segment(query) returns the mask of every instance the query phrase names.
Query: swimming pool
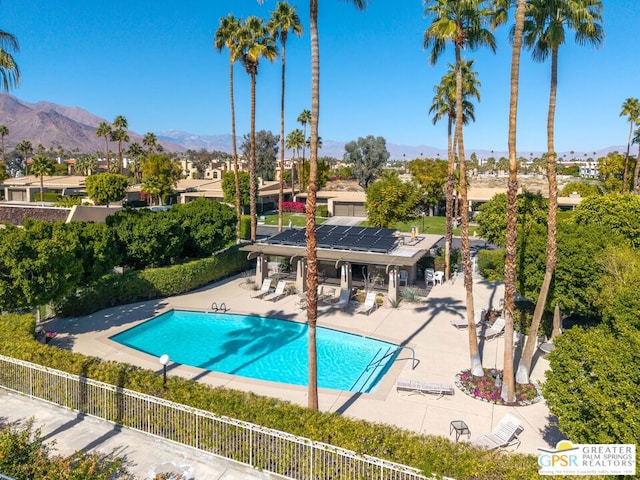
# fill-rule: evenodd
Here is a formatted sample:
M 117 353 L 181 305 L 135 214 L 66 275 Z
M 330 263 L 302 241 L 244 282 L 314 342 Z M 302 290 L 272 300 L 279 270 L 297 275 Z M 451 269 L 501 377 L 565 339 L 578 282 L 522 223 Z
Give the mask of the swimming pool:
M 171 361 L 213 371 L 270 381 L 304 386 L 308 385 L 308 328 L 306 324 L 273 318 L 244 315 L 171 310 L 139 325 L 111 337 L 113 341 L 158 357 L 168 353 Z M 372 393 L 397 356 L 398 346 L 387 342 L 317 326 L 318 387 L 323 388 Z

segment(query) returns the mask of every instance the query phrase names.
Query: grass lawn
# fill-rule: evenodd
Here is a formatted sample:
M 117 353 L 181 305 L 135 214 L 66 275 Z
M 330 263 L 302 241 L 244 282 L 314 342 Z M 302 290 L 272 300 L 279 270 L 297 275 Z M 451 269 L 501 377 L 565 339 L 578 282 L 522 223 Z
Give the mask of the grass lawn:
M 417 227 L 419 235 L 424 233 L 428 234 L 445 235 L 445 216 L 423 216 L 425 217 L 420 217 L 404 222 L 398 222 L 391 227 L 403 232 L 410 233 L 412 227 Z M 453 229 L 453 235 L 458 236 L 460 235 L 460 227 Z M 473 227 L 470 227 L 470 234 L 473 234 Z M 366 222 L 363 226 L 369 226 Z
M 289 225 L 289 221 L 291 221 L 293 226 L 300 227 L 304 227 L 306 223 L 306 215 L 303 213 L 298 213 L 284 212 L 283 215 L 283 227 L 287 227 Z M 276 226 L 278 225 L 278 215 L 276 212 L 275 214 L 265 215 L 265 225 Z M 319 224 L 326 222 L 327 218 L 321 217 L 316 216 L 316 223 Z

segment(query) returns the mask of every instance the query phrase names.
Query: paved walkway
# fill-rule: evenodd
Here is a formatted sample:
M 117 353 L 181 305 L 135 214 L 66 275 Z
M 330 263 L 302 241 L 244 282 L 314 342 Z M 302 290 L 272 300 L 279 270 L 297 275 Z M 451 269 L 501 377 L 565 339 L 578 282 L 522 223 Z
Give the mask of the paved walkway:
M 125 459 L 129 471 L 140 479 L 154 479 L 159 473 L 183 475 L 183 479 L 230 480 L 271 480 L 282 477 L 265 474 L 237 463 L 209 454 L 204 453 L 125 428 L 117 428 L 112 424 L 40 401 L 6 391 L 0 388 L 0 424 L 11 422 L 23 424 L 30 418 L 34 418 L 34 428 L 41 428 L 41 434 L 47 442 L 55 441 L 54 452 L 61 455 L 69 455 L 79 450 L 108 454 L 114 454 Z
M 465 318 L 465 289 L 460 275 L 452 284 L 438 285 L 432 288 L 427 298 L 416 304 L 402 302 L 399 308 L 381 307 L 368 316 L 333 310 L 327 305 L 320 305 L 318 324 L 412 346 L 420 363 L 413 370 L 409 352 L 401 355 L 374 393 L 366 394 L 320 389 L 319 398 L 321 410 L 337 412 L 350 417 L 392 424 L 412 431 L 449 437 L 449 423 L 453 420 L 464 420 L 471 429 L 471 440 L 492 430 L 507 411 L 520 418 L 524 429 L 520 437 L 522 441 L 519 451 L 537 454 L 537 447 L 553 448 L 561 437 L 558 431 L 550 425 L 550 414 L 544 402 L 525 407 L 510 407 L 493 405 L 473 399 L 456 389 L 455 395 L 442 397 L 414 395 L 396 392 L 394 385 L 397 378 L 413 379 L 436 383 L 452 384 L 456 373 L 468 367 L 469 361 L 467 332 L 450 326 L 450 319 Z M 51 344 L 110 360 L 123 361 L 161 372 L 157 358 L 122 346 L 109 340 L 110 336 L 170 308 L 198 310 L 209 310 L 212 301 L 225 302 L 231 312 L 278 317 L 304 322 L 307 315 L 297 306 L 298 296 L 294 295 L 274 303 L 251 298 L 251 287 L 243 276 L 236 276 L 191 293 L 162 300 L 111 308 L 85 317 L 52 320 L 45 327 L 60 333 Z M 306 405 L 306 387 L 278 384 L 217 373 L 182 365 L 171 365 L 170 375 L 179 375 L 213 385 L 249 391 Z M 503 285 L 484 281 L 480 276 L 474 276 L 474 308 L 497 308 L 503 295 Z M 484 367 L 502 367 L 503 338 L 479 342 Z M 543 380 L 548 363 L 537 351 L 532 368 L 532 380 Z

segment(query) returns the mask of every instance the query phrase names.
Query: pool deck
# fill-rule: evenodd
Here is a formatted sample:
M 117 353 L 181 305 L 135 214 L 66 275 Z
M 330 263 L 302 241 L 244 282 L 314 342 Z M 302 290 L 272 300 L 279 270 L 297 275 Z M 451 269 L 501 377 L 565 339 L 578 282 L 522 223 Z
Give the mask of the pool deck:
M 535 454 L 538 447 L 554 448 L 561 435 L 551 424 L 551 417 L 545 402 L 523 407 L 498 406 L 473 399 L 454 387 L 455 395 L 421 395 L 395 391 L 396 378 L 454 385 L 454 374 L 469 367 L 468 331 L 455 329 L 449 321 L 465 316 L 465 292 L 461 275 L 455 282 L 433 287 L 426 298 L 418 303 L 401 303 L 399 308 L 380 307 L 369 315 L 355 314 L 355 303 L 344 312 L 324 303 L 319 306 L 318 325 L 369 336 L 412 347 L 419 362 L 413 370 L 410 350 L 405 350 L 373 393 L 367 394 L 320 389 L 319 394 L 320 409 L 374 422 L 386 423 L 421 433 L 439 435 L 450 438 L 450 421 L 463 420 L 470 427 L 471 440 L 491 431 L 507 412 L 521 419 L 524 429 L 520 436 L 522 443 L 517 451 Z M 171 308 L 210 311 L 211 302 L 225 303 L 230 312 L 283 318 L 302 322 L 306 321 L 306 312 L 298 306 L 299 296 L 292 295 L 275 302 L 251 298 L 253 291 L 242 276 L 236 276 L 184 295 L 107 309 L 85 317 L 47 321 L 46 328 L 59 334 L 50 344 L 106 359 L 126 362 L 162 373 L 158 358 L 125 347 L 110 340 L 110 336 Z M 283 399 L 307 406 L 307 388 L 253 380 L 170 363 L 168 374 L 192 378 L 204 383 L 231 388 Z M 484 281 L 480 276 L 474 275 L 474 308 L 497 308 L 503 295 L 503 284 Z M 479 342 L 484 367 L 502 368 L 504 338 Z M 543 380 L 548 361 L 537 351 L 533 361 L 531 380 Z

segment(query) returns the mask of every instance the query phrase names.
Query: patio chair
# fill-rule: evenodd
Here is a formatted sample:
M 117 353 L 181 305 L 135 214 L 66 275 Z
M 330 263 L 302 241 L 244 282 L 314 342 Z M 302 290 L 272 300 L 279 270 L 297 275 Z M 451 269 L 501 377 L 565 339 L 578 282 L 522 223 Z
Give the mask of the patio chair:
M 505 319 L 502 317 L 497 317 L 492 326 L 486 329 L 482 329 L 478 331 L 478 337 L 483 338 L 489 340 L 496 338 L 502 334 L 504 330 L 505 324 Z
M 468 327 L 468 322 L 465 316 L 461 318 L 455 318 L 450 321 L 451 325 L 459 329 L 464 329 Z M 482 309 L 474 312 L 474 317 L 476 328 L 482 323 L 486 310 Z
M 435 273 L 434 269 L 428 268 L 426 269 L 425 270 L 425 285 L 428 286 L 431 284 L 435 285 Z
M 337 301 L 330 306 L 333 308 L 338 308 L 342 310 L 343 310 L 349 305 L 350 301 L 351 292 L 350 289 L 346 289 L 342 288 L 340 292 L 340 295 Z
M 504 448 L 515 444 L 517 449 L 521 442 L 517 435 L 522 431 L 519 419 L 510 414 L 506 414 L 503 418 L 491 433 L 486 434 L 479 437 L 471 443 L 477 446 L 492 449 Z
M 257 291 L 257 293 L 251 295 L 251 298 L 261 298 L 263 297 L 271 291 L 271 279 L 267 278 L 263 280 L 263 283 L 261 289 Z
M 357 313 L 361 313 L 369 315 L 371 312 L 377 308 L 376 297 L 376 292 L 368 292 L 365 299 L 364 303 L 354 312 Z
M 285 291 L 286 281 L 281 279 L 278 283 L 274 292 L 268 294 L 263 297 L 263 300 L 272 301 L 274 302 L 282 298 L 288 294 Z
M 398 281 L 398 285 L 400 286 L 404 283 L 405 286 L 408 286 L 408 272 L 405 270 L 400 270 L 399 273 Z

